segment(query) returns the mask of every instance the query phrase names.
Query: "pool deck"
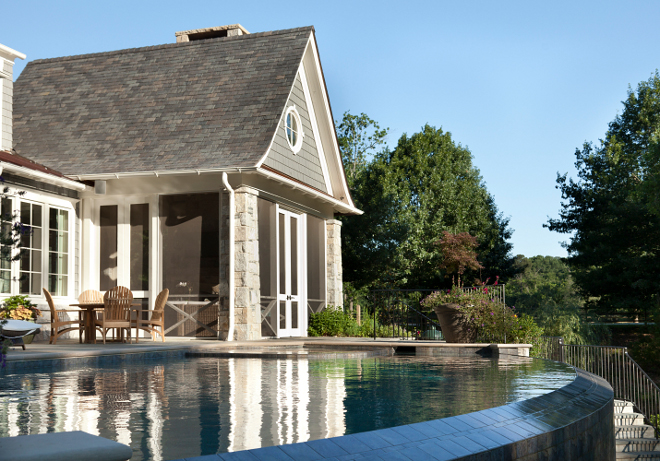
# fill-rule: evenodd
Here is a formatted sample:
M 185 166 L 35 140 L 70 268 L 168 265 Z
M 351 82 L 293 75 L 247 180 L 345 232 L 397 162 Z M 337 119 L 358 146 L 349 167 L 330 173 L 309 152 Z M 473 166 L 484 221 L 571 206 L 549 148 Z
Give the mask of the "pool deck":
M 90 344 L 81 344 L 75 339 L 63 339 L 52 345 L 45 342 L 36 342 L 26 345 L 26 351 L 19 346 L 11 346 L 7 356 L 7 362 L 33 361 L 117 355 L 178 351 L 191 351 L 200 352 L 240 350 L 276 348 L 280 349 L 322 346 L 337 350 L 343 348 L 357 350 L 388 347 L 395 348 L 415 348 L 417 355 L 450 356 L 460 356 L 492 352 L 493 350 L 506 351 L 508 355 L 522 355 L 519 350 L 530 345 L 495 344 L 450 344 L 443 341 L 402 340 L 383 338 L 345 338 L 333 337 L 270 339 L 255 341 L 221 341 L 213 339 L 203 339 L 172 337 L 163 342 L 145 339 L 137 343 L 126 343 L 114 342 Z

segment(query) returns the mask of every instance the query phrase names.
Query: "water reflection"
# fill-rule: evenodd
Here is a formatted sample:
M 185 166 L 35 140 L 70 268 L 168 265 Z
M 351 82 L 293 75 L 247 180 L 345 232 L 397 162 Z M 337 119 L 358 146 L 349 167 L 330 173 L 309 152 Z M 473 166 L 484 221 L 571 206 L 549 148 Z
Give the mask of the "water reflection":
M 574 376 L 559 364 L 528 360 L 504 361 L 457 359 L 423 359 L 404 357 L 328 361 L 259 359 L 194 359 L 129 366 L 121 369 L 106 367 L 47 373 L 13 374 L 4 376 L 0 382 L 0 436 L 81 430 L 130 445 L 134 452 L 133 460 L 152 459 L 158 461 L 317 439 L 466 413 L 534 396 L 567 384 Z

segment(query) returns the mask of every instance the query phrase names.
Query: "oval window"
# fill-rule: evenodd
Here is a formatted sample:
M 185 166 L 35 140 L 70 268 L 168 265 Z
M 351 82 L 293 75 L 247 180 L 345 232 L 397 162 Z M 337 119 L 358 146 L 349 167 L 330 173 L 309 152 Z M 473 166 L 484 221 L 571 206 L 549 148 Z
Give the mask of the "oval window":
M 294 154 L 298 152 L 302 146 L 303 133 L 299 115 L 293 105 L 287 111 L 285 117 L 285 132 L 287 141 Z

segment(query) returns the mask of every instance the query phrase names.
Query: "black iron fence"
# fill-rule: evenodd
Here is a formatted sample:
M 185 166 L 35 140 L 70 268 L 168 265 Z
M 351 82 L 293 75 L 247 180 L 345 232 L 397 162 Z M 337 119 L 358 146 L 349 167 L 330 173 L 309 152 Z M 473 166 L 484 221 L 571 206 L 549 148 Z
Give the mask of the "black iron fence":
M 435 318 L 435 313 L 423 311 L 420 301 L 434 290 L 406 290 L 398 289 L 396 290 L 375 290 L 370 293 L 367 300 L 368 308 L 362 318 L 362 322 L 370 322 L 373 327 L 373 337 L 388 337 L 400 339 L 438 340 L 443 339 L 440 326 Z
M 638 411 L 643 414 L 647 421 L 656 428 L 656 435 L 658 435 L 658 415 L 660 415 L 660 389 L 628 353 L 626 347 L 582 345 L 565 345 L 560 337 L 544 337 L 541 349 L 541 357 L 566 363 L 602 377 L 608 381 L 613 389 L 615 398 L 632 402 Z

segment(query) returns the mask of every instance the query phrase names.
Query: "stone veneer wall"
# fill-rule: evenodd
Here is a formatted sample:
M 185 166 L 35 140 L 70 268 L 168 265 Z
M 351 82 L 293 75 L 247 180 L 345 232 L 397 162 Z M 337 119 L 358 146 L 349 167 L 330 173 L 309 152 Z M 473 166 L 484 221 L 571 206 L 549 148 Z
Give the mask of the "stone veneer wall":
M 235 285 L 234 314 L 235 340 L 256 340 L 261 339 L 261 321 L 259 263 L 257 191 L 249 187 L 241 186 L 235 190 L 235 265 L 234 269 Z
M 326 221 L 327 237 L 327 285 L 326 289 L 327 293 L 326 306 L 343 306 L 343 278 L 342 267 L 341 244 L 341 221 L 331 219 Z
M 229 268 L 229 193 L 221 190 L 220 197 L 221 210 L 220 217 L 220 261 L 219 288 L 218 292 L 219 296 L 218 329 L 221 340 L 227 340 L 229 325 L 229 307 L 228 303 L 229 287 L 229 276 L 228 272 Z
M 535 461 L 615 461 L 613 388 L 603 379 L 577 368 L 577 376 L 574 382 L 549 394 L 503 406 L 458 416 L 384 429 L 294 444 L 269 447 L 186 459 L 190 461 L 225 461 L 253 459 L 258 460 L 272 459 L 285 461 L 300 460 L 415 460 L 419 459 L 475 461 L 506 460 Z

